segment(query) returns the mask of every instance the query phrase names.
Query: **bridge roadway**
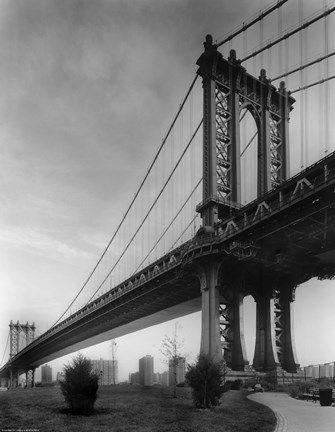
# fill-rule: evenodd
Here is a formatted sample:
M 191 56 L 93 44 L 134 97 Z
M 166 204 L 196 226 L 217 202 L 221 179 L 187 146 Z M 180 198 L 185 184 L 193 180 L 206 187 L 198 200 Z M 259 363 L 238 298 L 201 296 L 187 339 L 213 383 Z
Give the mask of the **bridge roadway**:
M 0 371 L 0 376 L 9 376 L 10 369 L 22 373 L 53 359 L 86 347 L 200 310 L 201 306 L 201 296 L 199 270 L 201 263 L 211 260 L 227 261 L 226 274 L 237 269 L 246 272 L 252 286 L 262 272 L 285 274 L 301 283 L 313 277 L 330 278 L 335 277 L 335 156 L 334 152 L 246 206 L 238 206 L 218 201 L 219 209 L 222 219 L 213 232 L 202 228 L 194 238 L 161 258 L 143 270 L 95 300 L 36 339 L 12 358 Z

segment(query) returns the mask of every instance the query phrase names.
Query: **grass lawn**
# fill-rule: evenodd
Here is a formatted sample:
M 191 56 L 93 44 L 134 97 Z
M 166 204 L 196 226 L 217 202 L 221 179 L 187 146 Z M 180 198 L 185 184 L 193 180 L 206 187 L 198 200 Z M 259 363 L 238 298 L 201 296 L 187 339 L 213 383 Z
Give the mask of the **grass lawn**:
M 135 386 L 119 385 L 121 386 L 100 387 L 94 413 L 90 416 L 74 416 L 67 413 L 65 403 L 59 387 L 24 389 L 13 389 L 6 392 L 0 392 L 0 431 L 13 430 L 26 430 L 44 432 L 138 432 L 267 432 L 273 431 L 275 426 L 275 416 L 269 408 L 246 399 L 244 391 L 230 391 L 224 394 L 221 405 L 211 410 L 201 410 L 193 408 L 190 389 L 184 388 L 178 388 L 178 399 L 172 399 L 172 393 L 168 388 L 150 387 L 146 388 Z

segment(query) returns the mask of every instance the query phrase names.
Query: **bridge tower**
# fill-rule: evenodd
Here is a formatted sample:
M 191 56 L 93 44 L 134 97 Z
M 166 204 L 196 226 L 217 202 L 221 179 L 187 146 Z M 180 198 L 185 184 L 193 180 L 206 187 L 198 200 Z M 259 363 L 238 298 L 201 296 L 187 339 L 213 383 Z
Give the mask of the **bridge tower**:
M 203 53 L 197 61 L 198 73 L 203 79 L 203 202 L 196 207 L 202 218 L 204 233 L 216 232 L 221 220 L 227 219 L 236 209 L 241 207 L 241 175 L 240 120 L 241 111 L 247 109 L 254 119 L 258 131 L 257 154 L 257 197 L 261 196 L 287 179 L 289 175 L 288 122 L 294 100 L 286 90 L 283 81 L 277 90 L 266 76 L 266 71 L 262 69 L 258 78 L 249 75 L 232 49 L 227 60 L 219 53 L 211 35 L 207 35 Z M 255 271 L 253 277 L 249 278 L 249 269 L 243 262 L 228 255 L 203 263 L 200 277 L 202 294 L 202 329 L 201 350 L 211 355 L 214 359 L 219 360 L 224 356 L 228 366 L 236 370 L 243 370 L 248 363 L 246 356 L 243 328 L 243 300 L 246 295 L 252 294 L 257 304 L 256 337 L 255 355 L 253 363 L 257 370 L 270 370 L 280 365 L 287 371 L 295 371 L 297 365 L 291 332 L 291 312 L 290 303 L 293 299 L 294 286 L 287 281 L 280 282 L 265 272 L 263 276 Z
M 34 340 L 35 336 L 35 323 L 31 324 L 20 324 L 18 320 L 16 324 L 11 321 L 9 325 L 10 329 L 10 360 L 23 348 L 29 344 Z M 11 367 L 10 372 L 10 386 L 18 386 L 19 378 L 18 371 L 12 369 Z M 27 386 L 34 386 L 34 369 L 30 368 L 27 368 L 26 373 L 26 382 Z

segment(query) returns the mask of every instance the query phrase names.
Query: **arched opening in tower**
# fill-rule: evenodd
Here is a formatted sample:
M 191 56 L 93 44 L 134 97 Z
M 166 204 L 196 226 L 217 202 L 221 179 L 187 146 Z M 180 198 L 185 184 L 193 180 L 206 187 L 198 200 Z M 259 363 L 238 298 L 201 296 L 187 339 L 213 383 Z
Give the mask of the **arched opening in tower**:
M 335 367 L 334 363 L 335 355 L 335 346 L 331 339 L 331 330 L 334 326 L 334 303 L 335 299 L 334 280 L 329 279 L 321 280 L 314 278 L 298 286 L 295 292 L 295 299 L 293 303 L 293 315 L 292 324 L 297 358 L 301 367 L 308 368 L 305 370 L 307 378 L 320 378 L 329 378 L 334 380 Z
M 244 297 L 244 332 L 246 348 L 247 359 L 248 359 L 250 365 L 252 365 L 254 356 L 255 349 L 256 331 L 256 304 L 254 299 L 251 295 L 247 295 L 249 296 Z
M 258 130 L 256 122 L 248 106 L 240 110 L 240 140 L 241 174 L 241 204 L 245 205 L 246 204 L 257 198 L 257 158 L 258 136 Z

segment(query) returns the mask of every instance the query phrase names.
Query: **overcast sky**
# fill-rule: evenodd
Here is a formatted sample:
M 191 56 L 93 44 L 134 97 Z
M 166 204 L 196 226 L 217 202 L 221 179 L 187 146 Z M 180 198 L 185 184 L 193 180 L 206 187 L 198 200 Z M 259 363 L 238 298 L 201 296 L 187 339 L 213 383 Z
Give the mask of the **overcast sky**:
M 274 2 L 263 0 L 137 0 L 0 0 L 0 200 L 0 279 L 1 301 L 0 330 L 0 356 L 4 351 L 10 321 L 35 322 L 40 333 L 44 332 L 60 315 L 81 287 L 110 239 L 164 136 L 196 71 L 195 63 L 202 51 L 205 35 L 210 32 L 218 42 L 229 32 Z M 335 292 L 332 282 L 317 283 L 312 281 L 298 289 L 295 303 L 297 352 L 301 364 L 335 361 L 334 337 L 332 321 Z M 138 358 L 147 354 L 155 355 L 156 371 L 164 370 L 159 349 L 164 334 L 172 334 L 174 323 L 168 324 L 117 340 L 121 381 L 138 369 Z M 185 340 L 185 351 L 192 361 L 199 352 L 200 330 L 200 313 L 180 320 L 180 338 Z M 246 314 L 249 360 L 252 361 L 252 346 L 254 322 L 254 306 L 250 306 Z M 92 358 L 109 357 L 111 350 L 108 343 L 84 351 Z M 325 2 L 306 0 L 304 6 L 320 9 Z M 64 359 L 53 362 L 55 368 L 64 363 Z M 290 0 L 296 10 L 298 1 Z

